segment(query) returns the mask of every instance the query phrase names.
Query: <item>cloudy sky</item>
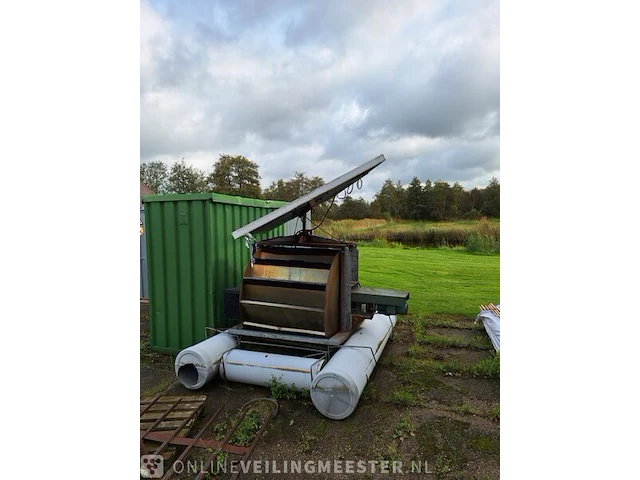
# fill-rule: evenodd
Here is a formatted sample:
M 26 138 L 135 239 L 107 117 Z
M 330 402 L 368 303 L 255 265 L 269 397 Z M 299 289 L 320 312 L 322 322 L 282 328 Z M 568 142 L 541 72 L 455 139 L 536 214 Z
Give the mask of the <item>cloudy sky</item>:
M 365 177 L 362 190 L 353 194 L 370 200 L 387 178 L 408 183 L 414 178 L 460 182 L 465 188 L 484 187 L 493 176 L 499 179 L 500 155 L 499 1 L 328 0 L 303 2 L 294 0 L 210 0 L 194 1 L 142 0 L 141 9 L 140 162 L 160 160 L 170 165 L 184 156 L 185 161 L 209 172 L 220 154 L 241 154 L 258 163 L 263 189 L 278 178 L 289 178 L 298 170 L 328 181 L 382 153 L 388 160 Z

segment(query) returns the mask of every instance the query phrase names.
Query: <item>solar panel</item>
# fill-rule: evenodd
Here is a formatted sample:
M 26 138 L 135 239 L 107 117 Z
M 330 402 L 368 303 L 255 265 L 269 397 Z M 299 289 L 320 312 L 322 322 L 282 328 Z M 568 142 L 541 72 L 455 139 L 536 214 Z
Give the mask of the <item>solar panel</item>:
M 249 233 L 267 231 L 276 227 L 292 219 L 303 216 L 310 210 L 320 204 L 332 198 L 340 192 L 366 175 L 376 167 L 385 161 L 384 155 L 380 155 L 361 165 L 311 192 L 248 224 L 232 232 L 233 239 L 237 239 Z

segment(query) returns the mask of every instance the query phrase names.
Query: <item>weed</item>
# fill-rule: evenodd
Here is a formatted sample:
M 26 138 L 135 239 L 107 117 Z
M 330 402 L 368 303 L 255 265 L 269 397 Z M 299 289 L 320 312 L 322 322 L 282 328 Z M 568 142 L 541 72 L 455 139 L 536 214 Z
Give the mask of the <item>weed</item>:
M 277 378 L 274 375 L 268 385 L 270 389 L 271 396 L 276 399 L 294 400 L 298 398 L 307 399 L 311 398 L 309 390 L 297 391 L 294 384 L 289 385 L 282 382 Z
M 140 361 L 141 365 L 146 365 L 158 362 L 162 360 L 163 355 L 160 354 L 152 350 L 150 346 L 148 337 L 141 337 L 140 342 Z
M 306 432 L 303 432 L 300 440 L 301 452 L 305 454 L 311 452 L 314 444 L 317 442 L 318 438 Z
M 229 440 L 229 443 L 240 446 L 249 446 L 262 423 L 263 419 L 262 415 L 257 410 L 250 410 L 244 417 Z
M 413 425 L 410 421 L 406 416 L 402 416 L 396 425 L 393 434 L 393 438 L 398 438 L 402 441 L 409 436 L 415 437 L 415 429 Z
M 215 472 L 219 471 L 223 471 L 225 465 L 228 457 L 228 453 L 225 451 L 218 451 L 213 458 L 212 462 L 213 468 Z M 206 472 L 209 473 L 211 472 Z
M 454 462 L 444 454 L 437 454 L 434 464 L 434 474 L 437 476 L 442 476 L 447 474 L 453 471 L 455 467 Z
M 228 413 L 225 413 L 224 417 L 221 421 L 216 423 L 212 428 L 214 434 L 217 440 L 222 440 L 228 431 L 229 428 L 231 427 L 229 418 L 228 417 Z
M 397 450 L 397 446 L 396 443 L 392 443 L 388 445 L 388 446 L 386 454 L 383 459 L 387 461 L 391 464 L 392 464 L 401 460 L 401 458 Z

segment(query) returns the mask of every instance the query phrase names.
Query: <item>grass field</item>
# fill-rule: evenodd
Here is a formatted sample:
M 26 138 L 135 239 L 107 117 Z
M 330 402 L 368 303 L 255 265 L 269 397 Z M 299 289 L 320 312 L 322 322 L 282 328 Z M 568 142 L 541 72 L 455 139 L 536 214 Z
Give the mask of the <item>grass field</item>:
M 382 248 L 367 246 L 359 246 L 359 279 L 362 285 L 373 287 L 384 287 L 410 291 L 409 312 L 425 315 L 444 315 L 458 317 L 475 317 L 479 311 L 478 304 L 492 302 L 496 304 L 500 302 L 500 255 L 476 255 L 461 249 L 440 248 L 436 249 L 404 248 Z

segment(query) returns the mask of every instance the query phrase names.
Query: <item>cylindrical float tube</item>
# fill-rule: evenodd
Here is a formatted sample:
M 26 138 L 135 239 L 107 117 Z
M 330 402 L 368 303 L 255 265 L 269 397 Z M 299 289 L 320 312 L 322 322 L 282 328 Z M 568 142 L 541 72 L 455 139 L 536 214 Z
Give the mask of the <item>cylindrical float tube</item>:
M 349 416 L 355 409 L 368 380 L 390 337 L 396 322 L 396 315 L 390 315 L 375 314 L 372 319 L 364 320 L 357 331 L 347 340 L 326 364 L 322 370 L 315 378 L 311 387 L 311 396 L 314 406 L 325 416 L 331 419 L 340 420 Z
M 226 333 L 220 333 L 216 335 L 181 351 L 177 356 L 175 362 L 175 372 L 179 380 L 186 388 L 194 390 L 199 389 L 215 377 L 218 372 L 220 362 L 224 354 L 238 345 L 237 338 Z
M 268 386 L 274 379 L 278 382 L 286 385 L 298 391 L 309 390 L 313 380 L 325 363 L 324 359 L 312 358 L 235 349 L 226 353 L 223 357 L 220 369 L 221 378 L 236 382 L 262 386 Z

